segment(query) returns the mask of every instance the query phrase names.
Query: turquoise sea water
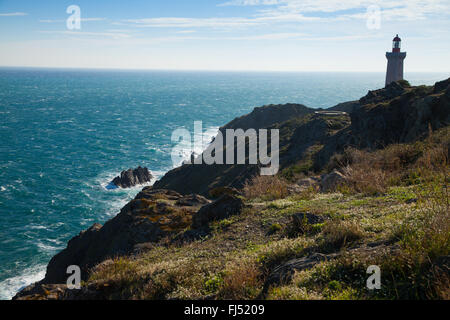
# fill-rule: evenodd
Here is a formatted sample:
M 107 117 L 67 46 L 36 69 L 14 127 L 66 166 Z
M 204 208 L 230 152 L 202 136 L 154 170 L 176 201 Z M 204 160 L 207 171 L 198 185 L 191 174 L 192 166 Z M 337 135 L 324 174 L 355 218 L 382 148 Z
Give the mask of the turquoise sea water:
M 204 130 L 214 135 L 218 127 L 260 105 L 293 102 L 313 107 L 330 107 L 338 103 L 359 98 L 369 90 L 383 87 L 384 73 L 271 73 L 87 71 L 5 68 L 0 71 L 0 299 L 10 299 L 20 287 L 44 277 L 45 266 L 53 255 L 65 247 L 69 239 L 96 222 L 102 223 L 119 212 L 121 207 L 137 193 L 141 187 L 125 190 L 106 190 L 107 183 L 122 170 L 140 165 L 147 166 L 157 178 L 173 167 L 170 154 L 172 130 L 183 126 L 193 131 L 194 121 L 202 120 Z M 445 74 L 417 74 L 405 75 L 412 84 L 431 84 L 449 76 Z

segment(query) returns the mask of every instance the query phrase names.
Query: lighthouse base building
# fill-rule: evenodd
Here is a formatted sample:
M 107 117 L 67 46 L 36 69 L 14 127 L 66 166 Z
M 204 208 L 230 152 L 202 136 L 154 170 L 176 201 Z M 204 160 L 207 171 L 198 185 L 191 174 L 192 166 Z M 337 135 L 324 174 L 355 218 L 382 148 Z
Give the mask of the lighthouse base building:
M 406 57 L 406 52 L 400 52 L 401 43 L 401 39 L 397 35 L 393 41 L 393 47 L 392 52 L 387 52 L 386 55 L 388 62 L 385 85 L 387 86 L 392 82 L 403 80 L 404 60 Z

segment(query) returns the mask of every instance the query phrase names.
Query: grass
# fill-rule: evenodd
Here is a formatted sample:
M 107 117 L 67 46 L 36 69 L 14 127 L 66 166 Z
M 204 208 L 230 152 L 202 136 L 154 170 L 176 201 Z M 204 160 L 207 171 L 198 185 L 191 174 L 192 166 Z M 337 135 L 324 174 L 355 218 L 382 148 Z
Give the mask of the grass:
M 350 148 L 346 149 L 342 154 L 337 154 L 332 157 L 328 166 L 329 170 L 336 169 L 340 170 L 345 176 L 346 183 L 340 186 L 339 191 L 347 194 L 352 193 L 363 193 L 367 195 L 373 195 L 384 194 L 388 191 L 389 187 L 401 185 L 412 185 L 424 183 L 427 177 L 433 177 L 433 174 L 428 174 L 427 171 L 436 172 L 448 167 L 449 150 L 450 142 L 450 128 L 447 127 L 435 133 L 430 130 L 428 138 L 423 141 L 419 141 L 409 144 L 396 144 L 390 145 L 383 149 L 371 152 Z
M 244 185 L 243 192 L 246 198 L 249 199 L 272 200 L 284 198 L 289 194 L 286 181 L 281 178 L 277 176 L 256 176 Z
M 111 299 L 254 299 L 259 298 L 268 277 L 276 267 L 290 260 L 300 258 L 315 252 L 336 254 L 336 259 L 321 262 L 306 270 L 296 272 L 290 282 L 272 286 L 264 298 L 271 299 L 450 299 L 450 278 L 445 259 L 450 253 L 450 224 L 448 151 L 445 147 L 449 140 L 445 132 L 432 133 L 425 142 L 394 146 L 375 152 L 348 150 L 342 155 L 336 155 L 329 168 L 339 164 L 339 169 L 348 168 L 349 182 L 337 192 L 326 193 L 310 190 L 307 195 L 287 193 L 287 182 L 280 177 L 258 177 L 248 182 L 243 191 L 246 207 L 241 215 L 212 223 L 212 233 L 203 239 L 183 244 L 172 244 L 169 239 L 136 256 L 124 257 L 109 260 L 94 268 L 85 286 L 94 285 L 105 289 L 104 296 Z M 292 225 L 291 215 L 299 212 L 309 212 L 326 218 L 325 223 L 309 226 L 308 231 L 289 235 L 287 231 Z M 366 287 L 367 267 L 374 264 L 380 266 L 382 273 L 382 290 L 369 291 Z
M 361 227 L 357 222 L 353 221 L 349 221 L 333 220 L 333 221 L 326 223 L 322 230 L 321 236 L 320 245 L 323 251 L 329 251 L 331 252 L 336 251 L 357 241 L 364 238 L 364 233 Z

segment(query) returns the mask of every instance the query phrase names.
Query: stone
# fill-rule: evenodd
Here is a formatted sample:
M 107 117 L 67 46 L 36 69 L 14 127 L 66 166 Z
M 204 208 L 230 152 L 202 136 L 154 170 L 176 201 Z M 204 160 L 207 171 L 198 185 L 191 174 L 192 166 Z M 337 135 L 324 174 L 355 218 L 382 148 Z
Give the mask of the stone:
M 345 177 L 343 174 L 336 170 L 335 170 L 331 172 L 331 173 L 323 175 L 321 178 L 320 184 L 320 188 L 322 192 L 331 192 L 336 191 L 337 187 L 346 181 Z
M 244 206 L 243 201 L 239 198 L 233 195 L 225 194 L 220 197 L 220 198 L 213 202 L 204 206 L 196 213 L 194 215 L 192 219 L 192 226 L 194 229 L 199 228 L 203 228 L 207 227 L 210 222 L 225 219 L 233 215 L 240 214 Z
M 120 176 L 118 176 L 112 180 L 111 184 L 121 188 L 129 188 L 137 185 L 144 184 L 150 182 L 153 177 L 147 167 L 143 168 L 139 166 L 138 168 L 134 169 L 130 169 L 121 172 Z

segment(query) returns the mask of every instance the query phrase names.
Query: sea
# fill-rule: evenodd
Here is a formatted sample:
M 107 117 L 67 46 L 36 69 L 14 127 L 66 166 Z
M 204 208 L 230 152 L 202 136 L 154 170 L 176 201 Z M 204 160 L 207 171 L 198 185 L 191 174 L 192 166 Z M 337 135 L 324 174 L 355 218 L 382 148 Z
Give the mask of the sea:
M 10 299 L 20 289 L 44 277 L 46 266 L 51 257 L 66 247 L 67 241 L 94 223 L 103 223 L 117 214 L 123 206 L 141 190 L 142 186 L 124 190 L 108 188 L 109 182 L 123 170 L 140 166 L 148 166 L 156 180 L 180 163 L 172 160 L 172 151 L 176 143 L 171 137 L 175 129 L 186 128 L 194 135 L 194 121 L 202 121 L 203 137 L 214 136 L 219 127 L 237 117 L 251 112 L 254 107 L 271 104 L 300 103 L 313 108 L 327 108 L 346 101 L 358 99 L 370 90 L 384 87 L 384 73 L 359 73 L 229 72 L 86 70 L 19 68 L 0 68 L 0 299 Z M 448 78 L 449 74 L 427 73 L 407 73 L 405 78 L 413 85 L 430 84 Z M 191 152 L 187 145 L 179 158 L 188 158 Z

